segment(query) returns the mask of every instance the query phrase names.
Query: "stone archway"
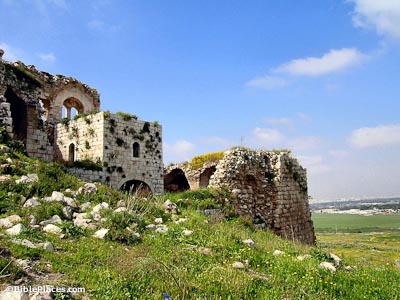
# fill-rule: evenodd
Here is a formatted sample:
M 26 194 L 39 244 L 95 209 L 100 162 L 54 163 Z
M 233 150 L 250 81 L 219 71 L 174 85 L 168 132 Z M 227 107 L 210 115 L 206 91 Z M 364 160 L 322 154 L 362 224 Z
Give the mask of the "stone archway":
M 216 167 L 214 166 L 207 168 L 200 174 L 199 186 L 200 188 L 204 188 L 208 187 L 211 176 L 215 173 L 216 169 Z
M 27 135 L 28 121 L 28 115 L 27 106 L 24 100 L 23 100 L 15 94 L 11 88 L 8 88 L 5 93 L 5 97 L 7 101 L 10 105 L 11 116 L 13 121 L 13 129 L 14 139 L 21 141 L 26 144 Z
M 164 176 L 164 187 L 165 191 L 170 192 L 180 192 L 191 189 L 190 188 L 190 186 L 185 174 L 182 169 L 173 169 L 173 170 Z
M 63 103 L 63 108 L 65 108 L 65 116 L 66 118 L 71 119 L 73 116 L 73 110 L 75 110 L 76 114 L 80 114 L 84 113 L 84 107 L 83 105 L 78 99 L 74 98 L 67 98 Z
M 125 182 L 120 188 L 121 191 L 124 191 L 133 194 L 141 196 L 145 196 L 153 193 L 149 185 L 143 181 L 133 179 Z

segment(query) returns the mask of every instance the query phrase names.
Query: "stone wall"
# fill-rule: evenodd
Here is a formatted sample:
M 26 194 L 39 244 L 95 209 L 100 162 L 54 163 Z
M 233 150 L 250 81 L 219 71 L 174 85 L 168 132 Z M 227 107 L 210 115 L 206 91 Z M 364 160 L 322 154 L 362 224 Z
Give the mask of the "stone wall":
M 2 56 L 4 51 L 0 49 L 0 126 L 4 126 L 7 131 L 14 140 L 18 140 L 25 145 L 27 152 L 30 156 L 50 161 L 54 159 L 54 139 L 55 127 L 62 117 L 62 111 L 63 105 L 69 112 L 73 106 L 80 113 L 87 113 L 87 112 L 100 109 L 100 101 L 97 91 L 73 78 L 59 75 L 54 76 L 45 72 L 39 71 L 32 65 L 26 65 L 18 61 L 12 63 L 2 60 Z
M 13 139 L 22 142 L 30 156 L 50 161 L 56 160 L 63 161 L 76 161 L 89 160 L 104 166 L 102 170 L 71 169 L 72 172 L 89 181 L 100 181 L 118 189 L 122 187 L 133 189 L 143 186 L 158 194 L 163 193 L 162 136 L 162 127 L 156 123 L 151 123 L 139 120 L 133 115 L 122 113 L 112 114 L 108 112 L 100 112 L 100 96 L 96 90 L 73 78 L 60 75 L 53 75 L 38 70 L 32 65 L 25 65 L 21 62 L 9 62 L 1 60 L 4 51 L 0 49 L 0 123 Z M 72 112 L 75 108 L 77 116 L 73 117 Z M 66 114 L 66 118 L 62 118 L 63 108 Z
M 285 152 L 278 153 L 266 151 L 259 151 L 242 148 L 235 148 L 225 152 L 223 159 L 218 162 L 207 163 L 201 168 L 192 171 L 189 163 L 174 165 L 168 167 L 165 172 L 165 179 L 170 178 L 164 182 L 167 189 L 169 185 L 177 185 L 180 191 L 184 185 L 178 185 L 186 180 L 192 189 L 206 186 L 220 188 L 224 187 L 231 191 L 234 198 L 234 209 L 238 215 L 251 217 L 259 226 L 267 229 L 282 237 L 310 244 L 315 243 L 315 235 L 308 202 L 306 170 L 300 166 L 297 160 L 291 157 L 289 153 Z M 182 171 L 178 178 L 173 176 L 178 170 Z
M 126 184 L 130 187 L 133 182 L 147 185 L 155 194 L 163 194 L 162 140 L 162 125 L 137 120 L 136 116 L 125 114 L 113 114 L 102 112 L 100 113 L 88 115 L 81 118 L 57 125 L 57 139 L 58 158 L 65 161 L 82 160 L 90 160 L 94 162 L 100 162 L 105 166 L 101 172 L 75 169 L 74 173 L 87 180 L 103 182 L 118 190 Z

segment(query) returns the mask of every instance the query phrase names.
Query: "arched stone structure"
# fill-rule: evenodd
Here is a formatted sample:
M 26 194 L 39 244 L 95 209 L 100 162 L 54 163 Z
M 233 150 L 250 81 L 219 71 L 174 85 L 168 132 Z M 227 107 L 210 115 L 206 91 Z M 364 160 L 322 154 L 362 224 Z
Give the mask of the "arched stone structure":
M 74 98 L 67 98 L 63 103 L 63 107 L 65 107 L 66 111 L 66 118 L 71 119 L 72 117 L 72 109 L 74 108 L 78 114 L 80 114 L 84 113 L 84 107 L 82 103 L 78 99 Z
M 216 169 L 216 167 L 214 166 L 210 166 L 212 167 L 205 168 L 201 174 L 200 175 L 199 187 L 201 188 L 205 188 L 208 187 L 211 176 L 215 173 Z
M 70 108 L 75 107 L 79 113 L 88 113 L 95 110 L 99 110 L 99 105 L 97 105 L 98 99 L 96 99 L 87 93 L 83 91 L 77 86 L 68 86 L 70 87 L 65 87 L 59 90 L 55 97 L 50 109 L 49 113 L 50 117 L 56 120 L 62 120 L 62 109 L 65 104 L 66 109 Z
M 120 186 L 120 190 L 125 191 L 131 194 L 145 195 L 152 194 L 153 192 L 150 186 L 146 182 L 139 180 L 133 179 L 131 179 L 126 181 Z
M 190 188 L 190 186 L 185 174 L 182 169 L 174 169 L 164 176 L 164 189 L 168 192 L 179 192 L 183 191 L 191 189 Z

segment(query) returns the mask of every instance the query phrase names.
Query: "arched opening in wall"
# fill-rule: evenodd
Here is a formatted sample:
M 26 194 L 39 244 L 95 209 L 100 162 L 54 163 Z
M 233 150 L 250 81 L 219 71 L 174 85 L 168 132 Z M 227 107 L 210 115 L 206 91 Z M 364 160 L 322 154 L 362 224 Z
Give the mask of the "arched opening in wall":
M 200 181 L 199 186 L 200 188 L 204 188 L 208 187 L 210 179 L 211 176 L 215 173 L 216 169 L 216 167 L 214 166 L 207 168 L 200 174 Z
M 14 139 L 21 141 L 26 145 L 27 134 L 28 120 L 27 107 L 25 102 L 12 91 L 9 87 L 6 91 L 5 96 L 7 101 L 10 105 L 11 115 L 13 123 L 13 129 Z
M 65 118 L 72 119 L 75 115 L 84 113 L 84 107 L 82 103 L 77 99 L 73 98 L 67 98 L 63 103 L 62 113 L 62 117 Z
M 134 194 L 140 196 L 144 196 L 148 195 L 152 193 L 151 189 L 149 186 L 149 185 L 142 181 L 138 180 L 130 180 L 126 182 L 120 187 L 121 192 L 122 191 L 125 191 L 129 193 L 130 194 Z
M 75 146 L 72 142 L 69 146 L 69 150 L 68 161 L 73 162 L 75 161 Z
M 139 158 L 140 156 L 140 144 L 136 142 L 133 145 L 133 157 L 135 158 Z
M 175 169 L 171 171 L 171 172 L 164 176 L 164 187 L 165 191 L 170 192 L 180 192 L 191 189 L 190 188 L 190 186 L 185 174 L 182 169 Z

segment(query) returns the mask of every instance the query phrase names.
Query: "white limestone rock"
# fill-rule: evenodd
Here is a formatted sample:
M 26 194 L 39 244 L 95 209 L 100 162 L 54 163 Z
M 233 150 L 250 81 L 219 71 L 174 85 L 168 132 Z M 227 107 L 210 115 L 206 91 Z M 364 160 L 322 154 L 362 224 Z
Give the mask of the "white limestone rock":
M 104 239 L 106 235 L 109 231 L 109 229 L 105 229 L 103 228 L 95 232 L 93 236 L 100 239 Z
M 93 194 L 97 193 L 97 186 L 93 183 L 86 183 L 81 187 L 79 188 L 78 193 L 81 194 L 81 193 L 86 194 Z
M 107 209 L 109 208 L 109 204 L 105 202 L 101 202 L 103 203 L 97 204 L 94 208 L 93 206 L 92 212 L 94 213 L 98 213 L 102 210 Z
M 152 230 L 156 228 L 156 225 L 154 224 L 150 224 L 146 226 L 146 229 L 148 229 Z
M 247 239 L 242 241 L 244 245 L 249 246 L 247 247 L 254 248 L 255 246 L 255 242 L 251 239 Z
M 40 203 L 36 197 L 28 199 L 24 204 L 23 207 L 27 208 L 28 207 L 35 207 L 40 205 Z
M 67 220 L 72 220 L 73 216 L 73 211 L 71 207 L 69 206 L 65 206 L 64 208 L 63 206 L 62 212 L 64 216 Z
M 58 202 L 62 202 L 63 204 L 64 200 L 64 196 L 63 193 L 57 191 L 53 191 L 51 198 L 52 198 L 52 201 Z
M 0 219 L 0 228 L 11 228 L 14 224 L 22 221 L 21 217 L 17 215 L 13 215 Z
M 237 261 L 233 263 L 232 266 L 234 269 L 244 269 L 245 267 L 245 265 L 241 262 L 240 262 Z
M 62 224 L 62 219 L 57 215 L 53 215 L 50 219 L 40 222 L 39 225 L 44 226 L 50 224 L 58 224 L 58 225 Z
M 284 252 L 280 250 L 276 250 L 273 252 L 273 256 L 279 256 L 284 254 L 286 252 Z
M 163 219 L 161 218 L 155 218 L 154 221 L 154 223 L 158 224 L 162 224 L 163 223 Z
M 23 175 L 20 179 L 16 180 L 16 184 L 21 184 L 21 183 L 25 184 L 37 182 L 39 179 L 37 174 L 28 174 L 27 176 Z
M 62 231 L 63 230 L 59 227 L 55 225 L 51 224 L 47 224 L 47 225 L 43 227 L 43 231 L 49 233 L 56 234 L 60 234 Z
M 22 240 L 16 239 L 10 241 L 13 242 L 11 243 L 22 245 L 28 248 L 36 249 L 36 245 L 30 241 L 25 239 Z
M 168 199 L 164 202 L 163 207 L 164 208 L 166 213 L 175 214 L 179 214 L 179 209 L 177 205 L 169 200 L 170 199 Z
M 306 259 L 308 259 L 312 257 L 311 255 L 307 254 L 303 255 L 297 256 L 297 260 L 302 261 Z
M 6 230 L 6 234 L 13 236 L 15 236 L 21 234 L 21 233 L 25 228 L 26 227 L 22 224 L 21 223 L 17 224 L 10 228 Z
M 336 268 L 332 263 L 328 262 L 321 262 L 320 265 L 321 268 L 329 270 L 332 272 L 336 272 Z
M 10 291 L 6 290 L 0 293 L 0 300 L 30 300 L 28 294 L 28 293 L 20 291 Z
M 334 260 L 336 266 L 340 266 L 342 262 L 341 258 L 336 255 L 332 253 L 330 253 L 330 257 Z
M 182 230 L 184 231 L 182 232 L 184 236 L 189 236 L 193 234 L 193 232 L 194 231 L 190 230 L 184 229 L 186 230 Z
M 80 211 L 83 212 L 90 208 L 91 204 L 91 202 L 85 202 L 87 203 L 83 203 L 80 207 Z
M 168 232 L 168 227 L 165 225 L 156 225 L 156 227 L 155 232 L 163 234 Z
M 116 213 L 119 213 L 127 211 L 127 208 L 125 207 L 119 207 L 113 211 Z

